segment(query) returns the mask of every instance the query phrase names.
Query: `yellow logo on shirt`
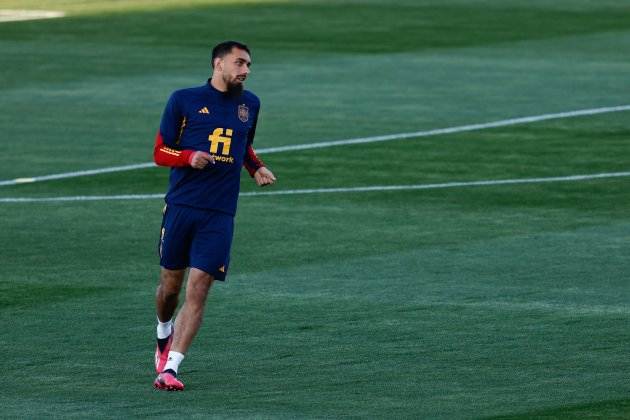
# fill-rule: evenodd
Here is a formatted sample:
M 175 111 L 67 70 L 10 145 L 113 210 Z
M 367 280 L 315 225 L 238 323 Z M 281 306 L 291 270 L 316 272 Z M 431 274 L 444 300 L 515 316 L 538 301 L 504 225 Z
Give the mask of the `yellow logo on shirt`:
M 229 156 L 230 149 L 233 130 L 231 129 L 216 128 L 213 132 L 208 139 L 211 143 L 210 149 L 210 153 L 218 154 L 218 148 L 221 143 L 222 149 L 221 154 L 225 156 Z

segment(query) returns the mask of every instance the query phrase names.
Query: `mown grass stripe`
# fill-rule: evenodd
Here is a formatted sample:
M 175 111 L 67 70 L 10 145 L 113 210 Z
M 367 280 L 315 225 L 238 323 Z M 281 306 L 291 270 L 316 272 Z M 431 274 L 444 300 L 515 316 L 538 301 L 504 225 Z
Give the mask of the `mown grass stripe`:
M 459 126 L 430 130 L 360 138 L 292 145 L 258 149 L 257 153 L 264 154 L 332 147 L 337 146 L 389 141 L 448 134 L 452 134 L 494 128 L 558 119 L 571 118 L 617 112 L 630 111 L 630 105 L 615 106 L 571 111 L 508 119 L 491 122 Z M 63 173 L 42 176 L 28 177 L 0 181 L 0 186 L 4 186 L 45 181 L 126 171 L 149 168 L 157 166 L 152 162 L 143 163 Z

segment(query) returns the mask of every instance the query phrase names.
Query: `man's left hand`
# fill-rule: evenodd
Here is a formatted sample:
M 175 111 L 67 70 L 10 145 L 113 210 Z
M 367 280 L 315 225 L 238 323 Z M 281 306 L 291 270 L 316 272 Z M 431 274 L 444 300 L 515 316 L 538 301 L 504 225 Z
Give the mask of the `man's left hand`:
M 276 181 L 276 177 L 274 175 L 270 170 L 265 167 L 261 167 L 254 173 L 254 178 L 258 186 L 265 187 L 263 186 L 272 185 Z

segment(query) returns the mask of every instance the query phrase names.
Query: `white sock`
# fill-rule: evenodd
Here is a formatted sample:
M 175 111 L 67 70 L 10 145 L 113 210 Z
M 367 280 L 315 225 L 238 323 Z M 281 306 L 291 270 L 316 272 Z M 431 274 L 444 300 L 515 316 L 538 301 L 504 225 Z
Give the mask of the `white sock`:
M 181 363 L 185 356 L 181 353 L 173 351 L 169 351 L 168 355 L 168 359 L 166 364 L 164 368 L 164 370 L 172 369 L 176 374 L 177 373 L 179 364 Z
M 173 327 L 172 319 L 165 322 L 161 322 L 158 317 L 157 334 L 157 338 L 159 339 L 163 339 L 168 337 L 172 332 L 172 325 Z

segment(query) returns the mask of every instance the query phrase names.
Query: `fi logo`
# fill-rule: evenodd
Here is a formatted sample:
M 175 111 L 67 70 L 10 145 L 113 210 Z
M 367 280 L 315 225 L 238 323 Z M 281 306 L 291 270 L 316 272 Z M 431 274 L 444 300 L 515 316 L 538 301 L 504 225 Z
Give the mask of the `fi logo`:
M 231 129 L 216 128 L 209 136 L 208 139 L 211 143 L 210 149 L 210 153 L 217 154 L 219 145 L 220 143 L 222 146 L 221 154 L 225 156 L 229 155 L 233 130 Z

